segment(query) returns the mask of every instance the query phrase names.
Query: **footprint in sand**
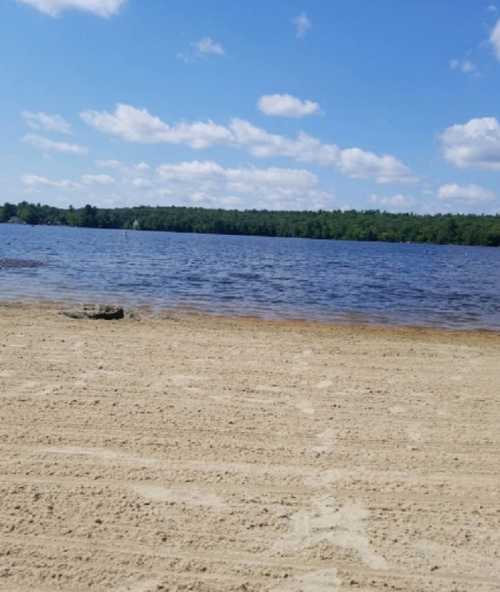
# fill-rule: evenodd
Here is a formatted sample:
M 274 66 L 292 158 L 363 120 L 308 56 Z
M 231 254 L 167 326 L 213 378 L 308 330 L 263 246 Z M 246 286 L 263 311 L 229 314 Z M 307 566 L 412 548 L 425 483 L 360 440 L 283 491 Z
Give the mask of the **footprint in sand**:
M 405 407 L 398 405 L 396 405 L 389 408 L 389 412 L 392 414 L 398 415 L 399 414 L 404 414 L 406 411 Z
M 408 439 L 412 442 L 420 442 L 423 438 L 422 426 L 418 424 L 411 424 L 413 425 L 409 425 L 406 429 Z
M 370 513 L 360 503 L 352 502 L 340 507 L 333 497 L 325 496 L 312 500 L 310 510 L 302 510 L 292 515 L 289 534 L 274 545 L 274 550 L 280 554 L 295 553 L 326 542 L 342 548 L 355 551 L 363 562 L 370 568 L 378 570 L 387 569 L 388 565 L 385 559 L 374 551 L 369 542 L 365 524 Z
M 333 382 L 330 380 L 325 380 L 318 382 L 315 386 L 316 388 L 320 390 L 324 390 L 327 389 L 333 385 Z
M 294 355 L 295 358 L 305 358 L 309 357 L 313 355 L 313 350 L 308 348 L 303 350 L 302 351 L 295 354 Z
M 317 435 L 318 445 L 312 448 L 312 451 L 319 454 L 327 454 L 333 452 L 335 443 L 335 439 L 336 435 L 334 429 L 328 428 L 323 432 Z
M 298 399 L 295 403 L 295 407 L 303 413 L 307 415 L 314 415 L 315 412 L 313 407 L 310 401 L 304 398 L 302 399 Z
M 216 495 L 198 490 L 186 488 L 166 488 L 161 486 L 148 484 L 137 484 L 130 487 L 131 490 L 142 497 L 155 502 L 159 502 L 182 503 L 193 506 L 201 506 L 222 509 L 225 505 L 224 501 Z

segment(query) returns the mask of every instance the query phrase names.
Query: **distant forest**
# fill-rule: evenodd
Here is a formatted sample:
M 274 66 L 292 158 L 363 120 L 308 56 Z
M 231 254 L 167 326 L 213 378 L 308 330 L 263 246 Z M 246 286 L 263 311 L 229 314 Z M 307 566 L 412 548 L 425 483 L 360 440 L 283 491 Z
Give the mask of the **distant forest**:
M 359 211 L 286 211 L 209 209 L 192 207 L 151 207 L 147 206 L 107 209 L 88 205 L 82 208 L 61 209 L 44 205 L 22 202 L 16 205 L 7 203 L 0 207 L 0 222 L 15 222 L 36 225 L 61 225 L 81 227 L 147 230 L 242 235 L 251 235 L 368 241 L 408 242 L 494 246 L 500 246 L 500 215 L 470 215 L 448 214 L 427 215 L 386 213 L 377 210 Z

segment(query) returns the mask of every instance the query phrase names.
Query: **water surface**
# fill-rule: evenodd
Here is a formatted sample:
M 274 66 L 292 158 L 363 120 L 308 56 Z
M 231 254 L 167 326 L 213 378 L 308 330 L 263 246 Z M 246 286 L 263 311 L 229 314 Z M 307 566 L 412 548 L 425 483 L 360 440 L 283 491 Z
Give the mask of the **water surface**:
M 151 305 L 157 307 L 191 307 L 213 313 L 252 315 L 268 318 L 300 318 L 330 321 L 384 322 L 411 325 L 431 325 L 452 328 L 475 328 L 500 329 L 500 249 L 475 247 L 380 243 L 283 238 L 230 236 L 12 225 L 2 224 L 0 228 L 0 260 L 25 260 L 41 262 L 42 266 L 13 264 L 0 266 L 0 299 L 62 299 L 84 301 L 114 301 L 131 305 Z

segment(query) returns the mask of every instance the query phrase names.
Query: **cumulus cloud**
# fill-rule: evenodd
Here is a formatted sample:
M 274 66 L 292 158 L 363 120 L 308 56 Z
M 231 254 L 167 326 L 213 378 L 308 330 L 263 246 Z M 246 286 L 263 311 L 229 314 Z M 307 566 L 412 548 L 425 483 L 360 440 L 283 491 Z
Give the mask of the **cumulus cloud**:
M 200 206 L 207 207 L 261 209 L 312 210 L 333 208 L 335 203 L 334 192 L 321 187 L 318 176 L 304 169 L 247 166 L 227 167 L 214 161 L 204 160 L 165 163 L 155 168 L 143 162 L 135 164 L 111 160 L 99 162 L 107 168 L 120 172 L 115 175 L 96 172 L 87 173 L 74 180 L 63 179 L 57 180 L 37 175 L 25 175 L 21 180 L 28 192 L 50 188 L 58 191 L 59 196 L 64 196 L 66 190 L 71 191 L 72 204 L 96 203 L 107 207 L 144 204 Z
M 440 186 L 438 190 L 438 196 L 441 201 L 457 201 L 472 204 L 492 201 L 496 199 L 495 193 L 488 189 L 475 184 L 461 185 L 455 183 L 451 183 Z
M 500 125 L 496 118 L 492 117 L 475 118 L 464 124 L 456 124 L 446 129 L 440 136 L 445 158 L 452 164 L 461 168 L 475 168 L 487 170 L 500 170 Z
M 253 155 L 259 158 L 281 156 L 291 158 L 301 162 L 312 162 L 326 166 L 332 166 L 337 164 L 339 160 L 340 149 L 334 144 L 324 144 L 315 138 L 303 132 L 299 133 L 296 138 L 289 138 L 285 136 L 270 133 L 263 129 L 259 128 L 244 120 L 238 119 L 233 119 L 229 127 L 231 132 L 234 145 L 245 148 Z
M 24 186 L 28 189 L 33 190 L 37 189 L 41 187 L 63 189 L 76 189 L 80 187 L 79 184 L 66 179 L 60 180 L 52 180 L 45 177 L 31 174 L 22 176 L 22 182 Z
M 260 111 L 269 116 L 276 116 L 298 118 L 310 115 L 320 114 L 320 107 L 318 103 L 310 100 L 301 100 L 289 94 L 274 94 L 272 95 L 263 95 L 258 101 L 258 107 Z
M 292 169 L 272 167 L 266 168 L 226 168 L 213 161 L 191 161 L 173 164 L 166 164 L 159 166 L 157 170 L 160 177 L 167 180 L 214 179 L 222 179 L 230 184 L 232 189 L 238 188 L 238 191 L 252 191 L 258 186 L 291 187 L 298 189 L 306 189 L 318 185 L 318 177 L 305 169 Z
M 81 177 L 82 184 L 83 183 L 86 185 L 99 185 L 103 186 L 107 185 L 111 185 L 115 183 L 115 179 L 111 176 L 106 174 L 86 174 Z
M 54 152 L 78 155 L 86 154 L 89 150 L 85 147 L 77 144 L 57 141 L 54 141 L 48 138 L 34 134 L 28 134 L 23 137 L 23 142 L 24 142 L 44 152 Z
M 378 183 L 399 182 L 411 182 L 415 180 L 409 169 L 402 163 L 394 157 L 389 155 L 379 155 L 356 148 L 342 149 L 334 144 L 324 144 L 317 139 L 302 132 L 295 138 L 291 139 L 283 136 L 269 133 L 242 120 L 233 120 L 231 127 L 237 144 L 247 147 L 250 153 L 258 157 L 271 157 L 282 156 L 291 158 L 299 162 L 306 162 L 336 168 L 348 176 L 355 178 L 374 178 Z
M 41 12 L 50 16 L 55 17 L 68 10 L 76 10 L 91 13 L 98 16 L 107 18 L 118 13 L 121 7 L 125 4 L 126 0 L 16 0 L 20 3 L 31 6 Z
M 292 22 L 295 27 L 296 31 L 296 37 L 300 39 L 304 38 L 307 33 L 312 27 L 312 22 L 304 12 L 299 15 L 293 18 Z
M 407 166 L 391 155 L 380 155 L 357 148 L 342 149 L 334 144 L 326 144 L 302 131 L 294 138 L 270 133 L 242 119 L 233 119 L 228 126 L 219 125 L 211 121 L 203 122 L 183 122 L 171 125 L 152 115 L 145 109 L 138 109 L 129 105 L 119 104 L 113 113 L 93 111 L 86 111 L 81 114 L 82 119 L 89 125 L 102 132 L 119 137 L 128 142 L 185 144 L 195 149 L 200 149 L 218 145 L 229 146 L 246 150 L 255 157 L 285 157 L 298 161 L 336 168 L 348 176 L 355 178 L 374 178 L 378 183 L 401 182 L 412 182 L 416 179 Z
M 231 139 L 231 133 L 227 128 L 217 125 L 211 121 L 206 122 L 182 123 L 171 126 L 163 122 L 157 117 L 152 115 L 145 109 L 138 109 L 129 105 L 118 104 L 114 113 L 93 111 L 85 111 L 81 113 L 81 117 L 85 123 L 102 132 L 116 136 L 130 142 L 185 144 L 197 149 L 204 148 L 221 143 L 229 143 Z
M 333 198 L 332 194 L 324 191 L 320 188 L 317 176 L 306 170 L 272 167 L 265 168 L 247 167 L 226 168 L 213 161 L 190 161 L 186 162 L 164 164 L 158 167 L 157 172 L 159 183 L 165 183 L 163 188 L 159 187 L 160 192 L 167 190 L 176 195 L 184 195 L 193 203 L 208 205 L 239 206 L 275 209 L 301 209 L 305 208 L 316 209 L 331 205 Z
M 497 59 L 500 61 L 500 18 L 496 23 L 490 34 L 489 40 L 491 44 Z
M 345 149 L 340 151 L 340 162 L 339 167 L 344 173 L 353 178 L 375 178 L 378 183 L 411 182 L 415 181 L 408 168 L 392 155 L 379 155 L 356 148 Z
M 333 167 L 353 178 L 374 178 L 378 183 L 399 182 L 414 182 L 415 178 L 407 167 L 392 155 L 380 155 L 357 148 L 342 149 L 334 144 L 326 144 L 301 131 L 296 138 L 288 138 L 284 136 L 270 133 L 243 120 L 235 119 L 230 126 L 236 145 L 244 147 L 253 155 L 257 157 L 274 157 L 279 156 L 291 158 L 299 162 L 305 162 L 327 167 Z
M 398 194 L 390 196 L 383 196 L 375 194 L 372 194 L 369 199 L 370 203 L 378 207 L 381 207 L 388 210 L 408 210 L 414 203 L 413 198 L 403 194 Z
M 71 134 L 71 126 L 63 117 L 57 114 L 50 114 L 39 112 L 23 111 L 22 116 L 27 125 L 32 129 L 39 131 L 44 131 L 55 132 L 65 134 Z

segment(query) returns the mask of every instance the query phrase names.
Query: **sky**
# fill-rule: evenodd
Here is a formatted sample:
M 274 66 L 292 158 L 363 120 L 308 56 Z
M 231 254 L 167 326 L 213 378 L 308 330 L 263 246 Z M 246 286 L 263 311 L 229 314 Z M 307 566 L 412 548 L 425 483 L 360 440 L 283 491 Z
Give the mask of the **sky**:
M 178 205 L 248 209 L 377 209 L 396 212 L 437 213 L 500 213 L 500 4 L 479 0 L 281 0 L 265 1 L 203 0 L 0 0 L 0 202 L 39 202 L 62 207 L 90 204 L 105 207 L 140 205 Z

